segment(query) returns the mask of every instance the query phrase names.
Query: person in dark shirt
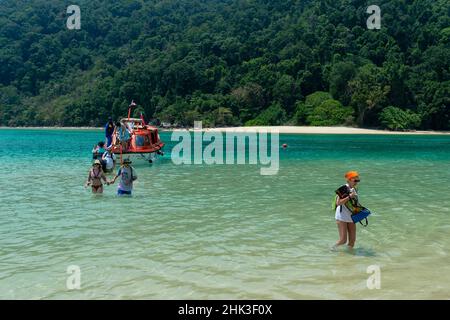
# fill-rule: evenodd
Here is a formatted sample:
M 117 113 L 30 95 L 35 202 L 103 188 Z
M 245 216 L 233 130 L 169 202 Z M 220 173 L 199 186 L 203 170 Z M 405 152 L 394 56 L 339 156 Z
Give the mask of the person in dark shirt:
M 101 159 L 103 155 L 106 151 L 105 147 L 105 143 L 102 141 L 100 141 L 97 145 L 96 144 L 92 150 L 93 158 L 95 160 L 101 160 Z
M 114 129 L 115 127 L 111 117 L 108 119 L 108 123 L 105 126 L 106 145 L 107 149 L 108 148 L 111 146 L 112 142 L 112 138 L 114 131 Z

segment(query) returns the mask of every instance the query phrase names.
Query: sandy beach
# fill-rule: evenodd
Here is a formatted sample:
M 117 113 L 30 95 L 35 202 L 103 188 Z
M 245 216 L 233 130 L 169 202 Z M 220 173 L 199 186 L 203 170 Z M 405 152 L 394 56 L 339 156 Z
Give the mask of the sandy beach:
M 404 132 L 383 130 L 367 129 L 348 127 L 323 127 L 301 126 L 257 126 L 253 127 L 239 127 L 217 128 L 204 128 L 203 131 L 216 132 L 255 132 L 263 130 L 277 131 L 281 134 L 355 134 L 402 135 L 448 135 L 450 132 L 430 131 L 412 131 Z M 187 130 L 185 129 L 172 129 L 175 130 Z M 191 131 L 195 131 L 195 129 L 190 129 Z

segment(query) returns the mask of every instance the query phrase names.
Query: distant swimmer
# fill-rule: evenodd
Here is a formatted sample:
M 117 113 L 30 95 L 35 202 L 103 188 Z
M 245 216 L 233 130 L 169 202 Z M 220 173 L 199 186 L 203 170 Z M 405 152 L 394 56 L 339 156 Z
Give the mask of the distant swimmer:
M 92 167 L 89 171 L 87 180 L 85 184 L 86 189 L 89 185 L 90 185 L 92 189 L 92 193 L 97 194 L 102 194 L 103 192 L 103 185 L 102 180 L 109 185 L 110 182 L 108 181 L 102 168 L 102 166 L 100 160 L 95 160 Z
M 360 181 L 359 173 L 355 171 L 350 171 L 345 174 L 346 184 L 342 186 L 337 190 L 334 202 L 335 218 L 338 227 L 339 239 L 333 248 L 336 248 L 341 245 L 347 244 L 349 248 L 353 249 L 356 239 L 356 225 L 352 219 L 352 214 L 353 208 L 358 206 L 358 196 L 356 186 Z
M 113 185 L 119 176 L 120 177 L 120 181 L 118 187 L 117 193 L 119 196 L 126 195 L 130 195 L 132 194 L 133 186 L 133 182 L 138 179 L 137 178 L 136 172 L 134 168 L 131 166 L 132 162 L 131 160 L 127 159 L 125 159 L 122 165 L 118 171 L 117 174 L 111 182 Z
M 283 149 L 287 149 L 288 147 L 288 145 L 287 144 L 283 144 L 282 147 Z

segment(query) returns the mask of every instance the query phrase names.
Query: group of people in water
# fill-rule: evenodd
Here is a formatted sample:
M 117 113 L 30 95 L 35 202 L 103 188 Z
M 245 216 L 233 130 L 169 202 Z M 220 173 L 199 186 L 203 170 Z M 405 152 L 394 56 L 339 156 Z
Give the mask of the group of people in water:
M 106 148 L 105 143 L 105 142 L 101 141 L 93 148 L 92 152 L 93 156 L 93 160 L 98 160 L 100 163 L 104 172 L 109 172 L 113 171 L 116 165 L 116 160 L 117 158 L 113 151 L 111 146 Z
M 126 158 L 122 163 L 118 171 L 113 179 L 109 180 L 103 170 L 101 160 L 95 159 L 91 169 L 89 170 L 87 179 L 85 185 L 85 187 L 91 186 L 92 193 L 97 194 L 102 194 L 103 192 L 104 182 L 107 186 L 115 183 L 118 178 L 119 182 L 117 190 L 117 194 L 121 196 L 126 195 L 132 196 L 133 183 L 137 178 L 136 171 L 131 165 L 132 161 Z
M 92 151 L 94 161 L 92 167 L 89 171 L 85 187 L 91 186 L 92 193 L 97 194 L 103 194 L 104 182 L 108 185 L 114 184 L 118 178 L 119 180 L 117 191 L 117 195 L 132 195 L 133 183 L 137 178 L 136 171 L 131 165 L 132 161 L 128 158 L 122 161 L 119 169 L 115 175 L 110 181 L 105 174 L 114 171 L 117 161 L 116 156 L 113 151 L 113 136 L 117 134 L 116 139 L 124 148 L 131 137 L 130 132 L 122 123 L 113 124 L 111 117 L 105 127 L 106 144 L 102 141 L 97 144 Z M 337 224 L 339 235 L 339 239 L 333 247 L 333 250 L 342 245 L 346 244 L 351 249 L 354 247 L 356 239 L 356 223 L 354 218 L 355 208 L 360 208 L 369 211 L 359 204 L 356 186 L 360 181 L 360 176 L 358 172 L 354 171 L 350 171 L 345 174 L 346 184 L 337 190 L 333 206 L 335 210 L 335 219 Z M 339 189 L 345 190 L 339 193 Z M 283 149 L 288 146 L 283 145 Z
M 114 172 L 117 162 L 117 158 L 113 151 L 113 136 L 116 135 L 118 141 L 125 150 L 131 137 L 129 129 L 118 121 L 115 126 L 111 118 L 110 118 L 105 126 L 106 145 L 104 141 L 100 141 L 92 150 L 93 158 L 92 168 L 90 168 L 86 182 L 85 187 L 91 186 L 92 193 L 97 194 L 102 194 L 103 192 L 104 182 L 107 185 L 114 184 L 119 177 L 120 179 L 117 191 L 117 195 L 132 195 L 133 183 L 137 178 L 135 169 L 131 166 L 132 162 L 129 158 L 123 160 L 117 173 L 112 180 L 108 180 L 106 173 Z

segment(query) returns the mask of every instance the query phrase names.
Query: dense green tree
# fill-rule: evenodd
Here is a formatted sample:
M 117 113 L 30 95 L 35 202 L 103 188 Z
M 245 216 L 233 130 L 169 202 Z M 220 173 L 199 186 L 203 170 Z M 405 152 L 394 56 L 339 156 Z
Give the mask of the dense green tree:
M 266 104 L 266 98 L 265 93 L 263 87 L 259 85 L 254 83 L 250 83 L 242 87 L 238 87 L 234 89 L 231 93 L 231 95 L 239 107 L 240 113 L 240 118 L 244 121 L 256 116 L 259 114 Z
M 339 101 L 332 99 L 323 101 L 320 105 L 315 107 L 307 119 L 307 124 L 314 126 L 325 126 L 348 125 L 353 125 L 353 109 L 350 107 L 344 107 Z
M 294 105 L 297 100 L 301 98 L 300 88 L 293 77 L 289 75 L 282 75 L 279 79 L 274 86 L 273 91 L 273 96 L 274 100 L 278 101 L 282 104 L 284 108 L 288 113 L 293 113 Z
M 279 102 L 275 102 L 260 114 L 259 116 L 252 120 L 246 122 L 245 126 L 262 126 L 275 125 L 279 125 L 283 124 L 286 120 L 286 113 Z
M 409 110 L 403 110 L 396 107 L 390 106 L 382 110 L 380 114 L 380 122 L 382 123 L 383 127 L 391 130 L 400 131 L 411 129 L 415 129 L 419 127 L 421 122 L 421 119 L 419 115 Z
M 372 64 L 367 64 L 360 68 L 354 79 L 349 82 L 349 86 L 351 94 L 351 105 L 355 107 L 357 111 L 357 121 L 360 126 L 364 126 L 366 121 L 366 117 L 369 112 L 375 112 L 377 108 L 381 108 L 386 99 L 386 97 L 390 90 L 390 86 L 386 83 L 382 69 Z
M 348 61 L 343 62 L 338 62 L 332 65 L 331 72 L 329 78 L 329 86 L 331 95 L 336 99 L 340 101 L 345 105 L 349 104 L 351 100 L 351 95 L 349 86 L 349 82 L 355 77 L 357 71 L 357 67 L 354 62 Z
M 308 118 L 312 113 L 314 109 L 318 107 L 324 102 L 328 100 L 332 99 L 331 93 L 326 92 L 318 91 L 311 94 L 306 97 L 305 101 L 299 101 L 296 105 L 296 111 L 294 115 L 294 123 L 298 125 L 304 125 L 308 124 Z
M 194 119 L 203 120 L 205 125 L 240 125 L 252 120 L 268 123 L 285 123 L 308 124 L 308 117 L 316 110 L 320 121 L 336 123 L 334 111 L 351 108 L 359 126 L 385 126 L 380 121 L 380 115 L 387 106 L 395 106 L 420 116 L 421 129 L 450 130 L 450 29 L 449 0 L 431 0 L 411 1 L 381 0 L 378 4 L 382 10 L 382 26 L 380 30 L 367 30 L 367 1 L 329 0 L 244 1 L 240 0 L 156 0 L 142 1 L 120 0 L 80 0 L 75 3 L 81 7 L 81 30 L 67 30 L 66 23 L 68 2 L 61 0 L 2 0 L 0 8 L 0 125 L 20 126 L 35 125 L 102 125 L 108 115 L 117 118 L 125 115 L 131 99 L 135 100 L 149 118 L 156 118 L 183 126 L 191 126 Z M 344 107 L 329 103 L 330 111 L 319 108 L 324 101 L 334 98 Z

